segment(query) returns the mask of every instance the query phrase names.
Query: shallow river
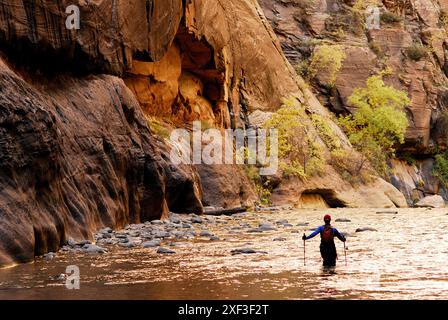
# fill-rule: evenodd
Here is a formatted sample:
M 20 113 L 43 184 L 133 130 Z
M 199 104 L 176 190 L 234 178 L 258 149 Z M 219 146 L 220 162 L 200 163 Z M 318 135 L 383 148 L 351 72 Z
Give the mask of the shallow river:
M 448 209 L 399 209 L 397 214 L 376 212 L 392 210 L 358 209 L 332 209 L 328 210 L 292 210 L 248 214 L 235 217 L 215 217 L 216 223 L 194 226 L 198 231 L 205 228 L 221 238 L 220 242 L 198 238 L 188 241 L 182 246 L 172 248 L 177 254 L 157 254 L 156 249 L 108 247 L 109 253 L 97 255 L 61 252 L 51 261 L 38 259 L 33 263 L 0 270 L 0 299 L 239 299 L 448 299 Z M 334 222 L 333 226 L 347 234 L 347 266 L 345 262 L 343 243 L 336 240 L 339 258 L 336 270 L 326 270 L 322 269 L 319 248 L 319 236 L 306 242 L 306 265 L 304 265 L 304 249 L 301 235 L 319 225 L 325 212 L 332 214 L 333 220 L 346 217 L 351 222 Z M 65 286 L 65 281 L 56 278 L 63 273 L 68 265 L 77 265 L 80 270 L 80 290 L 68 290 Z M 249 225 L 256 228 L 260 222 L 275 222 L 285 218 L 292 226 L 278 226 L 277 230 L 259 233 L 248 233 Z M 265 253 L 232 255 L 231 251 L 240 248 L 251 248 Z M 359 227 L 371 227 L 378 231 L 355 232 Z M 272 241 L 282 236 L 285 241 Z M 166 240 L 164 247 L 172 240 Z

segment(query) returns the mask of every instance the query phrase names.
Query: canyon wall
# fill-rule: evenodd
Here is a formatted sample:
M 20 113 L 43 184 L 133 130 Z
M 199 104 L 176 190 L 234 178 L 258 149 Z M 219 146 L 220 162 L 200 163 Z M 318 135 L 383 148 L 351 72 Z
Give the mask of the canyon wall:
M 406 136 L 406 143 L 400 148 L 399 153 L 415 158 L 416 165 L 403 162 L 392 162 L 392 166 L 400 164 L 392 174 L 392 182 L 406 195 L 410 205 L 417 199 L 409 196 L 411 188 L 419 198 L 436 193 L 444 193 L 431 176 L 433 157 L 436 152 L 445 151 L 447 142 L 446 118 L 448 103 L 448 45 L 447 22 L 448 2 L 444 0 L 366 1 L 338 0 L 297 1 L 292 0 L 258 0 L 278 37 L 289 60 L 300 71 L 300 64 L 310 59 L 314 51 L 323 44 L 339 46 L 346 55 L 336 79 L 334 87 L 325 86 L 325 79 L 318 76 L 312 85 L 321 102 L 330 110 L 337 114 L 355 111 L 348 101 L 355 88 L 362 87 L 368 77 L 387 69 L 389 74 L 384 77 L 386 83 L 408 93 L 412 103 L 406 110 L 410 123 Z M 379 8 L 379 26 L 369 27 L 365 24 L 369 18 L 371 23 L 376 23 L 373 11 L 367 11 L 368 6 Z M 403 181 L 403 171 L 412 171 L 421 176 L 411 184 L 409 179 Z M 421 49 L 421 56 L 411 57 Z
M 240 166 L 201 165 L 197 166 L 174 166 L 169 157 L 170 146 L 164 138 L 155 134 L 155 125 L 149 119 L 154 117 L 174 127 L 190 128 L 192 120 L 204 121 L 217 128 L 246 128 L 254 125 L 249 119 L 254 112 L 266 113 L 277 110 L 285 97 L 293 97 L 307 110 L 302 120 L 319 140 L 318 133 L 312 127 L 309 115 L 316 113 L 327 119 L 347 148 L 351 148 L 345 136 L 333 122 L 329 113 L 299 79 L 283 54 L 280 44 L 257 2 L 253 0 L 170 0 L 129 1 L 119 0 L 87 1 L 13 0 L 0 6 L 0 265 L 29 261 L 36 255 L 56 250 L 69 239 L 91 239 L 94 232 L 104 226 L 118 228 L 125 225 L 165 217 L 169 211 L 184 213 L 202 213 L 204 205 L 231 207 L 254 204 L 255 198 L 253 187 Z M 273 202 L 298 204 L 303 193 L 308 198 L 323 198 L 330 206 L 373 206 L 386 207 L 405 206 L 404 198 L 393 186 L 378 178 L 368 185 L 353 187 L 328 164 L 327 175 L 305 181 L 285 180 L 274 191 Z M 80 9 L 81 29 L 66 29 L 66 7 L 75 3 Z

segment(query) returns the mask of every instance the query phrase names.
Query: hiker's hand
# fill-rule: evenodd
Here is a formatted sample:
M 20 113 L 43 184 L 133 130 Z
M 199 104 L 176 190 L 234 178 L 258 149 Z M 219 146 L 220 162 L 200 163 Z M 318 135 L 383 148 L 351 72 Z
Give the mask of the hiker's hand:
M 306 235 L 303 235 L 302 240 L 306 240 Z

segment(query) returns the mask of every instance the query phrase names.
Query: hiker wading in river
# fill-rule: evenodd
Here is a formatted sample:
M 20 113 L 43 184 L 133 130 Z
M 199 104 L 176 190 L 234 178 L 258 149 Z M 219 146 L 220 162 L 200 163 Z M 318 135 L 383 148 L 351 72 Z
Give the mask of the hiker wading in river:
M 335 236 L 344 243 L 347 239 L 342 235 L 341 235 L 337 229 L 331 226 L 331 215 L 325 215 L 324 219 L 325 225 L 318 227 L 313 233 L 308 236 L 304 234 L 302 238 L 304 241 L 310 239 L 314 237 L 318 234 L 320 234 L 321 238 L 320 250 L 323 261 L 323 266 L 327 267 L 331 267 L 336 266 L 337 253 L 334 241 Z

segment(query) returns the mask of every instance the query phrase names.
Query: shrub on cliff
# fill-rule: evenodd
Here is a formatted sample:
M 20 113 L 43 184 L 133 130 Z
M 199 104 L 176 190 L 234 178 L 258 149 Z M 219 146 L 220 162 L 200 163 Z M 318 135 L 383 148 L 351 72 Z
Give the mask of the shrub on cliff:
M 443 28 L 448 29 L 448 12 L 443 11 L 440 16 L 440 22 Z
M 146 119 L 148 123 L 150 129 L 153 134 L 160 137 L 165 139 L 169 139 L 170 135 L 170 130 L 160 121 L 156 118 L 151 116 L 146 116 Z
M 307 117 L 303 108 L 300 107 L 295 99 L 284 100 L 283 106 L 263 125 L 267 128 L 276 128 L 278 131 L 279 144 L 278 148 L 279 160 L 279 165 L 285 177 L 294 176 L 304 180 L 314 175 L 322 173 L 325 163 L 323 152 L 323 148 L 312 134 L 308 131 L 304 121 Z
M 446 151 L 445 153 L 436 155 L 433 170 L 432 172 L 433 176 L 437 178 L 446 189 L 448 186 L 448 154 Z
M 338 45 L 322 45 L 315 51 L 312 57 L 309 69 L 309 74 L 311 78 L 313 78 L 319 75 L 323 75 L 325 79 L 327 85 L 334 86 L 337 76 L 342 66 L 342 64 L 346 57 L 344 50 Z
M 380 16 L 382 22 L 388 24 L 394 24 L 398 23 L 402 21 L 402 18 L 399 16 L 391 12 L 386 11 L 381 14 L 381 18 Z
M 424 46 L 420 44 L 416 43 L 414 43 L 414 44 L 407 48 L 406 51 L 406 55 L 411 59 L 415 61 L 418 61 L 425 57 L 428 53 L 428 49 Z
M 406 93 L 385 84 L 380 76 L 372 76 L 366 82 L 366 87 L 355 89 L 348 101 L 357 110 L 351 115 L 345 116 L 341 116 L 339 121 L 346 132 L 352 145 L 367 159 L 380 174 L 386 175 L 388 171 L 387 159 L 395 154 L 395 146 L 404 142 L 405 135 L 408 125 L 408 121 L 404 108 L 409 105 L 410 101 Z
M 317 131 L 320 137 L 330 151 L 336 150 L 341 148 L 341 140 L 334 131 L 329 122 L 326 118 L 322 116 L 314 113 L 311 117 L 313 124 Z

